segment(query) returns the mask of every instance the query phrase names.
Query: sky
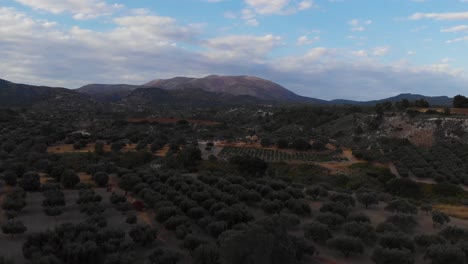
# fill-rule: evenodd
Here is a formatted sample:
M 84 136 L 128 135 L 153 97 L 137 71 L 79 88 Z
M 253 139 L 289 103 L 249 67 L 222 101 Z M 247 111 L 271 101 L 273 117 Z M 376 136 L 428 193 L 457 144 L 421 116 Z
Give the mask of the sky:
M 468 0 L 70 0 L 0 0 L 0 78 L 28 84 L 77 88 L 90 83 L 114 83 L 143 84 L 152 80 L 178 76 L 201 77 L 209 75 L 249 75 L 269 79 L 301 95 L 325 99 L 343 99 L 364 100 L 379 99 L 403 93 L 416 93 L 428 95 L 445 95 L 468 94 Z

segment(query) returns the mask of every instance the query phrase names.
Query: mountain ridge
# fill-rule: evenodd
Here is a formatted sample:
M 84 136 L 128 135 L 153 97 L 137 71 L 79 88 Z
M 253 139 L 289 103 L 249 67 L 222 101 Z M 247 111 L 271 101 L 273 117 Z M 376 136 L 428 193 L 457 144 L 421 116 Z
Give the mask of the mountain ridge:
M 384 99 L 368 101 L 358 101 L 342 99 L 325 100 L 298 95 L 275 83 L 258 77 L 248 76 L 221 76 L 212 75 L 202 78 L 176 77 L 171 79 L 155 80 L 143 85 L 113 84 L 91 84 L 75 89 L 70 89 L 58 87 L 38 86 L 14 83 L 0 78 L 0 104 L 2 108 L 15 107 L 27 107 L 42 102 L 63 98 L 71 100 L 78 98 L 84 102 L 92 99 L 99 102 L 110 103 L 121 103 L 138 102 L 151 105 L 147 98 L 152 98 L 155 104 L 181 104 L 185 102 L 189 104 L 208 104 L 212 102 L 216 104 L 229 104 L 234 103 L 238 104 L 299 103 L 322 105 L 347 105 L 370 106 L 387 101 L 396 102 L 405 99 L 411 101 L 424 99 L 434 106 L 450 106 L 453 99 L 447 96 L 427 96 L 418 94 L 404 93 Z M 246 89 L 245 80 L 247 84 L 251 82 L 260 84 L 260 89 L 256 86 L 246 87 L 255 92 L 248 94 L 243 94 L 242 89 Z M 214 84 L 228 84 L 219 90 L 213 89 Z M 235 92 L 226 92 L 227 87 L 241 87 Z M 270 86 L 276 93 L 265 95 Z M 208 81 L 208 89 L 204 85 L 204 81 Z M 155 87 L 159 85 L 167 87 Z M 138 96 L 143 97 L 137 100 Z M 151 89 L 158 89 L 157 91 Z

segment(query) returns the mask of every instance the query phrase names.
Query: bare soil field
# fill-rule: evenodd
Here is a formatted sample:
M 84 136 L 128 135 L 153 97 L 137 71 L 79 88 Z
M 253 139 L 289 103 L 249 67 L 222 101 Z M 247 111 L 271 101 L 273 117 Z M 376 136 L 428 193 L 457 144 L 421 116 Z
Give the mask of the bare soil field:
M 91 143 L 86 145 L 86 147 L 79 149 L 74 149 L 73 144 L 61 144 L 50 146 L 48 147 L 47 152 L 50 153 L 60 154 L 69 153 L 81 153 L 94 152 L 94 149 L 96 144 L 95 143 Z M 136 151 L 136 148 L 137 144 L 127 144 L 122 148 L 121 152 L 131 152 Z M 165 145 L 164 147 L 156 152 L 155 155 L 161 157 L 165 156 L 169 149 L 169 145 Z M 111 146 L 105 143 L 104 147 L 104 151 L 107 152 L 111 152 Z
M 468 220 L 468 206 L 464 206 L 446 205 L 435 205 L 434 208 L 447 214 L 447 215 L 461 219 Z

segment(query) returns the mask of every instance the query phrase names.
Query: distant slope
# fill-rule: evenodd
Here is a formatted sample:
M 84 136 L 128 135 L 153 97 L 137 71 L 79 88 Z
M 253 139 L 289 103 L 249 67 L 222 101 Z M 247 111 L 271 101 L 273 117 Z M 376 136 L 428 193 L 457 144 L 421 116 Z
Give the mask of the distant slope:
M 384 102 L 389 101 L 393 103 L 398 102 L 406 98 L 409 101 L 414 101 L 424 99 L 429 102 L 430 106 L 451 106 L 454 99 L 446 96 L 427 96 L 416 94 L 404 93 L 406 94 L 402 94 L 392 97 L 390 97 L 385 99 L 369 101 L 361 101 L 343 100 L 341 99 L 329 101 L 330 104 L 341 105 L 373 105 Z
M 133 106 L 145 106 L 152 107 L 150 106 L 169 105 L 206 106 L 234 104 L 242 104 L 263 103 L 263 101 L 251 96 L 242 95 L 238 96 L 227 94 L 210 92 L 200 89 L 185 89 L 169 90 L 158 88 L 138 88 L 130 93 L 127 97 L 123 98 L 120 103 Z
M 250 96 L 263 100 L 270 101 L 293 102 L 306 102 L 310 99 L 298 95 L 275 83 L 261 78 L 249 76 L 222 76 L 212 75 L 202 78 L 194 78 L 178 77 L 170 79 L 152 81 L 144 85 L 146 87 L 156 87 L 169 90 L 194 89 L 199 89 L 210 92 L 239 96 L 243 95 Z
M 27 107 L 46 102 L 71 102 L 75 103 L 89 100 L 89 97 L 65 88 L 55 88 L 43 86 L 37 86 L 13 83 L 2 79 L 0 79 L 0 107 L 4 108 Z
M 140 86 L 136 85 L 118 84 L 113 85 L 107 84 L 89 84 L 75 90 L 78 92 L 89 95 L 99 101 L 106 102 L 113 102 L 118 101 L 130 94 L 134 90 Z

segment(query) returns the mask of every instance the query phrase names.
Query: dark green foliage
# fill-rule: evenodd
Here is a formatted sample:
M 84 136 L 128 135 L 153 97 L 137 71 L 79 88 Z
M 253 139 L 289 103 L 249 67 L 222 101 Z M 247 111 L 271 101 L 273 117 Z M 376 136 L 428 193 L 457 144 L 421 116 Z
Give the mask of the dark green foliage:
M 295 214 L 303 216 L 307 216 L 311 214 L 311 210 L 310 207 L 306 201 L 298 199 L 290 199 L 285 204 L 289 211 L 290 211 Z
M 45 198 L 43 201 L 43 206 L 49 206 L 53 207 L 58 206 L 65 206 L 65 197 L 63 192 L 59 190 L 55 189 L 51 189 L 51 190 L 44 191 L 43 194 Z
M 330 248 L 340 252 L 347 258 L 348 258 L 350 254 L 360 254 L 364 253 L 364 246 L 361 240 L 356 238 L 349 237 L 343 236 L 338 237 L 332 238 L 327 241 L 327 246 Z
M 306 189 L 306 194 L 312 197 L 313 197 L 314 200 L 317 200 L 318 197 L 327 197 L 328 195 L 328 191 L 324 188 L 320 186 L 317 186 L 313 187 Z
M 73 171 L 71 170 L 67 170 L 62 174 L 61 178 L 62 186 L 63 184 L 64 188 L 71 189 L 75 187 L 79 182 L 80 184 L 80 179 L 78 175 Z
M 380 236 L 379 239 L 379 243 L 382 247 L 386 248 L 397 249 L 401 249 L 399 250 L 405 249 L 409 250 L 412 252 L 416 251 L 415 250 L 415 246 L 412 238 L 404 233 L 399 233 L 394 232 L 390 233 L 386 233 Z
M 5 234 L 10 235 L 13 237 L 18 234 L 22 234 L 22 233 L 26 232 L 27 229 L 25 225 L 21 221 L 17 220 L 9 220 L 1 226 L 2 232 Z
M 158 232 L 158 230 L 149 226 L 145 225 L 135 225 L 129 232 L 129 236 L 132 238 L 133 242 L 141 246 L 147 246 L 151 244 L 156 240 Z
M 234 156 L 228 161 L 232 164 L 236 166 L 240 173 L 247 175 L 245 176 L 255 177 L 259 177 L 263 176 L 268 167 L 268 164 L 260 158 L 248 156 Z
M 103 172 L 98 172 L 93 175 L 93 178 L 96 184 L 100 187 L 105 187 L 107 184 L 109 180 L 109 177 L 107 173 Z
M 261 207 L 265 213 L 269 214 L 273 214 L 280 213 L 284 206 L 282 202 L 279 200 L 269 201 L 271 200 L 265 200 L 261 203 Z
M 289 142 L 285 139 L 278 139 L 276 142 L 276 146 L 280 149 L 287 149 L 289 146 Z
M 26 191 L 34 192 L 36 191 L 40 191 L 40 177 L 38 173 L 34 172 L 28 172 L 24 174 L 18 182 L 19 186 L 25 190 Z
M 348 207 L 355 206 L 355 200 L 351 195 L 343 193 L 335 193 L 330 196 L 330 200 L 334 202 L 339 202 L 343 204 Z
M 116 204 L 124 202 L 128 201 L 127 200 L 125 196 L 116 194 L 114 191 L 111 195 L 110 200 L 112 204 Z
M 363 223 L 351 222 L 349 223 L 345 223 L 342 227 L 343 230 L 345 235 L 361 239 L 362 241 L 369 244 L 375 242 L 377 236 L 373 226 L 369 224 Z
M 175 216 L 178 212 L 178 211 L 177 207 L 163 207 L 158 209 L 156 217 L 156 220 L 161 223 L 165 223 L 170 217 Z
M 211 244 L 202 245 L 197 248 L 196 249 L 193 254 L 193 260 L 194 264 L 220 264 L 220 256 L 219 249 L 216 245 L 211 243 Z
M 136 224 L 138 219 L 136 215 L 129 215 L 126 219 L 126 223 L 131 224 Z
M 460 248 L 450 245 L 433 245 L 428 248 L 424 257 L 426 259 L 430 259 L 432 264 L 464 264 L 466 259 L 464 252 Z
M 58 206 L 45 206 L 44 209 L 44 211 L 46 215 L 54 217 L 62 214 L 63 212 L 63 208 Z
M 410 203 L 408 200 L 398 199 L 399 200 L 394 200 L 389 202 L 387 206 L 386 205 L 385 210 L 396 213 L 413 214 L 417 214 L 418 210 L 416 206 Z
M 372 254 L 371 259 L 377 264 L 413 264 L 415 260 L 413 255 L 412 252 L 406 249 L 384 248 L 380 246 L 377 246 L 374 250 Z
M 450 217 L 444 213 L 439 211 L 433 211 L 432 213 L 432 217 L 433 225 L 443 225 L 450 222 Z
M 105 210 L 105 208 L 101 205 L 97 203 L 87 203 L 85 204 L 81 204 L 80 207 L 80 212 L 83 213 L 88 214 L 86 215 L 90 216 L 103 213 Z
M 304 246 L 298 244 L 296 239 L 287 234 L 287 229 L 281 223 L 278 217 L 260 219 L 259 221 L 240 230 L 234 230 L 224 233 L 220 240 L 220 250 L 222 263 L 231 264 L 245 264 L 270 263 L 274 264 L 287 263 L 298 263 L 302 259 L 304 251 Z
M 326 213 L 319 213 L 316 217 L 316 221 L 320 222 L 320 223 L 324 224 L 333 229 L 336 228 L 345 222 L 345 218 L 338 214 L 329 212 L 324 212 Z
M 360 192 L 356 194 L 356 196 L 357 200 L 367 208 L 371 205 L 374 204 L 378 204 L 378 197 L 377 193 L 373 192 Z
M 386 187 L 388 191 L 392 194 L 403 197 L 412 198 L 417 198 L 421 197 L 421 191 L 419 185 L 415 182 L 409 179 L 403 178 L 397 178 L 399 179 L 394 179 L 390 180 L 386 183 Z
M 454 244 L 461 240 L 466 239 L 467 236 L 468 238 L 468 230 L 461 228 L 453 226 L 448 226 L 439 233 L 440 235 L 449 241 L 453 244 Z
M 425 248 L 435 244 L 444 244 L 447 242 L 442 236 L 438 235 L 434 235 L 420 234 L 421 235 L 416 235 L 414 238 L 415 243 L 419 246 Z
M 350 213 L 350 209 L 340 202 L 328 202 L 330 203 L 325 203 L 321 206 L 320 211 L 321 212 L 329 212 L 341 215 L 341 216 L 346 217 Z
M 15 172 L 10 170 L 8 171 L 7 171 L 2 174 L 2 178 L 5 182 L 7 184 L 11 186 L 15 186 L 17 183 L 17 176 Z
M 102 228 L 96 225 L 84 224 L 77 225 L 69 224 L 60 225 L 53 231 L 48 231 L 41 233 L 30 234 L 23 246 L 23 254 L 26 259 L 30 261 L 40 258 L 47 257 L 52 257 L 59 260 L 58 263 L 63 263 L 76 264 L 87 263 L 91 264 L 106 263 L 107 256 L 123 252 L 131 252 L 132 248 L 130 244 L 125 241 L 125 232 Z M 109 262 L 112 263 L 126 263 L 124 262 Z
M 357 212 L 353 212 L 348 215 L 346 220 L 350 222 L 366 223 L 370 223 L 371 222 L 369 217 L 366 214 Z
M 175 264 L 179 262 L 181 258 L 181 257 L 180 253 L 166 249 L 158 248 L 151 253 L 148 258 L 149 262 L 147 263 L 152 264 Z
M 331 238 L 332 236 L 331 232 L 327 225 L 323 224 L 319 222 L 313 221 L 314 222 L 307 223 L 304 227 L 304 236 L 309 239 L 313 240 L 315 242 L 324 242 Z
M 141 182 L 140 176 L 139 178 L 138 175 L 133 173 L 129 173 L 122 176 L 119 182 L 119 187 L 126 191 L 126 195 L 129 190 L 130 190 L 137 184 Z
M 468 108 L 468 98 L 465 98 L 467 97 L 460 95 L 458 95 L 453 98 L 453 107 L 456 108 Z
M 376 226 L 376 232 L 384 234 L 385 233 L 400 232 L 401 230 L 399 227 L 391 223 L 388 222 L 384 222 L 379 224 Z
M 298 151 L 305 151 L 310 149 L 311 147 L 311 146 L 307 140 L 303 139 L 295 139 L 291 144 L 291 148 L 292 148 Z M 322 149 L 317 149 L 320 150 Z
M 405 231 L 410 231 L 419 224 L 417 222 L 415 219 L 412 215 L 400 214 L 396 214 L 388 217 L 386 221 L 388 223 L 390 223 Z

